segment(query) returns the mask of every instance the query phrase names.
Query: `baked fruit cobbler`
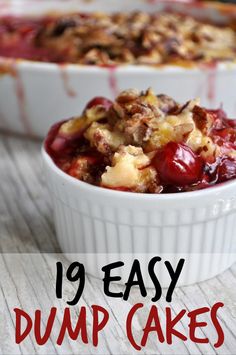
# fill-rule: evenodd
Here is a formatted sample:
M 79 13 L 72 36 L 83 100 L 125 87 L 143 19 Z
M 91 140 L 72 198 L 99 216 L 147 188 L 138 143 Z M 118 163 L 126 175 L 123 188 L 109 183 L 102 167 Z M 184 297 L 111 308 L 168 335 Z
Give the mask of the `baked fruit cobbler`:
M 32 17 L 0 17 L 0 56 L 26 59 L 40 61 L 76 63 L 90 65 L 143 64 L 155 65 L 198 62 L 203 63 L 209 63 L 219 61 L 236 61 L 236 37 L 235 24 L 225 26 L 201 21 L 189 16 L 174 13 L 158 12 L 150 14 L 146 12 L 127 12 L 110 14 L 102 13 L 81 13 L 45 16 L 40 18 Z
M 151 89 L 143 92 L 133 89 L 121 92 L 114 102 L 102 97 L 96 97 L 87 104 L 82 115 L 57 124 L 52 127 L 45 142 L 46 150 L 60 169 L 77 179 L 94 185 L 117 190 L 144 193 L 166 193 L 198 190 L 236 178 L 236 121 L 228 118 L 222 109 L 214 110 L 206 109 L 200 106 L 199 100 L 191 100 L 184 104 L 178 103 L 173 99 L 165 95 L 155 95 Z

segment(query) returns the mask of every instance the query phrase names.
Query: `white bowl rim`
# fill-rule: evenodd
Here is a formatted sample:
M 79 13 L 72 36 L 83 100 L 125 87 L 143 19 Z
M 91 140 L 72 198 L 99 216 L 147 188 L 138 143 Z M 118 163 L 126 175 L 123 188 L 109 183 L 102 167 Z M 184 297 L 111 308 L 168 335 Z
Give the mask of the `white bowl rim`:
M 92 74 L 108 72 L 114 71 L 114 74 L 127 73 L 132 73 L 137 74 L 142 72 L 145 73 L 156 73 L 166 75 L 166 73 L 175 74 L 191 73 L 195 72 L 197 73 L 201 72 L 216 71 L 218 72 L 231 71 L 229 72 L 236 71 L 236 60 L 231 62 L 223 61 L 219 62 L 213 67 L 209 65 L 202 63 L 194 63 L 190 66 L 178 65 L 171 64 L 151 65 L 143 65 L 119 64 L 112 66 L 86 65 L 82 64 L 70 63 L 59 63 L 47 62 L 33 61 L 25 59 L 19 58 L 13 58 L 0 56 L 0 67 L 2 66 L 11 67 L 11 65 L 17 66 L 21 70 L 35 71 L 33 72 L 39 71 L 54 72 L 60 70 L 64 70 L 68 72 L 74 73 L 79 72 L 83 72 L 87 74 Z
M 224 182 L 205 189 L 187 192 L 174 193 L 166 194 L 155 194 L 139 193 L 123 191 L 119 191 L 115 190 L 92 185 L 88 183 L 79 180 L 71 176 L 64 172 L 58 167 L 56 165 L 50 155 L 46 152 L 45 147 L 45 143 L 44 141 L 41 150 L 43 158 L 46 163 L 53 172 L 63 180 L 68 183 L 72 186 L 81 188 L 88 193 L 95 193 L 104 196 L 108 197 L 115 198 L 144 201 L 168 201 L 172 200 L 176 201 L 185 199 L 198 198 L 204 197 L 204 198 L 215 196 L 224 192 L 229 189 L 234 188 L 236 189 L 236 179 Z

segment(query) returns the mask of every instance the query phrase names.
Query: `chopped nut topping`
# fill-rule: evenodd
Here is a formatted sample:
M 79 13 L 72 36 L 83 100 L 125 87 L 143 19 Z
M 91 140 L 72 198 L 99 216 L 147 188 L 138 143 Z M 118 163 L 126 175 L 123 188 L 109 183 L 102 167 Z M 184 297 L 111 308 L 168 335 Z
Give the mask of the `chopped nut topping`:
M 125 140 L 123 136 L 120 132 L 116 132 L 109 130 L 110 126 L 107 124 L 103 124 L 95 122 L 86 130 L 86 131 L 84 135 L 86 139 L 88 139 L 92 147 L 94 146 L 101 153 L 105 155 L 111 154 L 113 150 L 114 151 L 121 145 L 125 143 Z

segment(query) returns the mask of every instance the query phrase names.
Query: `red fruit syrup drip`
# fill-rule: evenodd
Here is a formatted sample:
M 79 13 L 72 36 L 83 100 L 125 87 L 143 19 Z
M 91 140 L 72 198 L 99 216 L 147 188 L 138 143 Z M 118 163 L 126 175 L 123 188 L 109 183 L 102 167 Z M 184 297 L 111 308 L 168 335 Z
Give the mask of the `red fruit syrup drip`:
M 205 63 L 201 65 L 202 69 L 207 72 L 207 97 L 211 105 L 213 105 L 216 97 L 216 84 L 217 66 L 217 62 L 213 62 L 209 63 Z
M 16 96 L 18 101 L 18 105 L 20 114 L 20 118 L 24 131 L 24 132 L 33 137 L 34 135 L 27 113 L 26 107 L 25 92 L 22 80 L 19 72 L 16 66 L 16 62 L 12 62 L 12 72 L 15 82 L 15 88 Z
M 109 78 L 108 78 L 110 90 L 112 94 L 113 99 L 114 98 L 118 96 L 119 90 L 117 83 L 116 72 L 117 67 L 115 66 L 109 66 L 111 67 L 107 67 L 107 69 L 109 72 Z
M 63 88 L 64 86 L 65 91 L 69 97 L 75 97 L 76 95 L 76 93 L 74 89 L 70 87 L 69 79 L 68 75 L 67 68 L 66 64 L 59 64 L 61 78 L 63 83 Z

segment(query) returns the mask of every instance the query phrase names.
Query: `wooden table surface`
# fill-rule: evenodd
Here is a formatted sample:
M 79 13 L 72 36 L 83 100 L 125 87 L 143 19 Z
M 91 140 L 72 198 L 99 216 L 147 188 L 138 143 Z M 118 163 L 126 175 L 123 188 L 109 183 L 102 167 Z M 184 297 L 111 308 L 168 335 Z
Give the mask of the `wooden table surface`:
M 140 302 L 145 302 L 145 311 L 139 314 L 135 320 L 135 337 L 139 339 L 147 317 L 147 313 L 152 303 L 150 298 L 143 300 L 140 296 L 138 290 L 134 290 L 128 302 L 122 302 L 117 299 L 104 297 L 101 281 L 87 275 L 85 290 L 78 306 L 73 308 L 74 316 L 78 315 L 80 305 L 87 305 L 89 310 L 88 319 L 88 335 L 90 340 L 92 327 L 91 304 L 98 304 L 106 308 L 110 314 L 109 326 L 100 335 L 98 348 L 86 345 L 79 341 L 70 341 L 66 339 L 62 346 L 55 345 L 56 335 L 59 329 L 64 309 L 66 305 L 65 300 L 75 292 L 75 287 L 69 283 L 65 284 L 63 300 L 57 300 L 55 296 L 55 263 L 59 260 L 65 260 L 60 250 L 55 237 L 50 200 L 46 186 L 40 156 L 40 142 L 9 135 L 0 134 L 0 292 L 0 354 L 132 354 L 136 353 L 128 341 L 125 331 L 125 317 L 133 304 Z M 198 332 L 199 337 L 207 337 L 211 340 L 209 344 L 194 344 L 190 341 L 183 342 L 176 339 L 172 345 L 160 344 L 153 333 L 146 345 L 139 353 L 146 354 L 236 354 L 236 264 L 228 270 L 211 280 L 191 286 L 178 288 L 175 292 L 171 308 L 175 314 L 182 309 L 190 310 L 206 306 L 211 307 L 215 302 L 222 301 L 225 305 L 219 314 L 219 320 L 223 327 L 225 335 L 225 343 L 216 350 L 213 345 L 216 340 L 216 334 L 212 326 L 203 328 Z M 18 346 L 14 344 L 14 307 L 18 307 L 32 313 L 36 309 L 48 310 L 53 306 L 57 306 L 58 310 L 53 334 L 51 339 L 45 346 L 36 346 L 32 335 L 24 342 Z M 188 321 L 184 318 L 180 327 L 183 332 L 188 332 Z M 165 300 L 161 299 L 157 304 L 162 314 L 166 305 Z M 209 315 L 204 318 L 209 324 Z M 122 286 L 113 286 L 117 290 Z

